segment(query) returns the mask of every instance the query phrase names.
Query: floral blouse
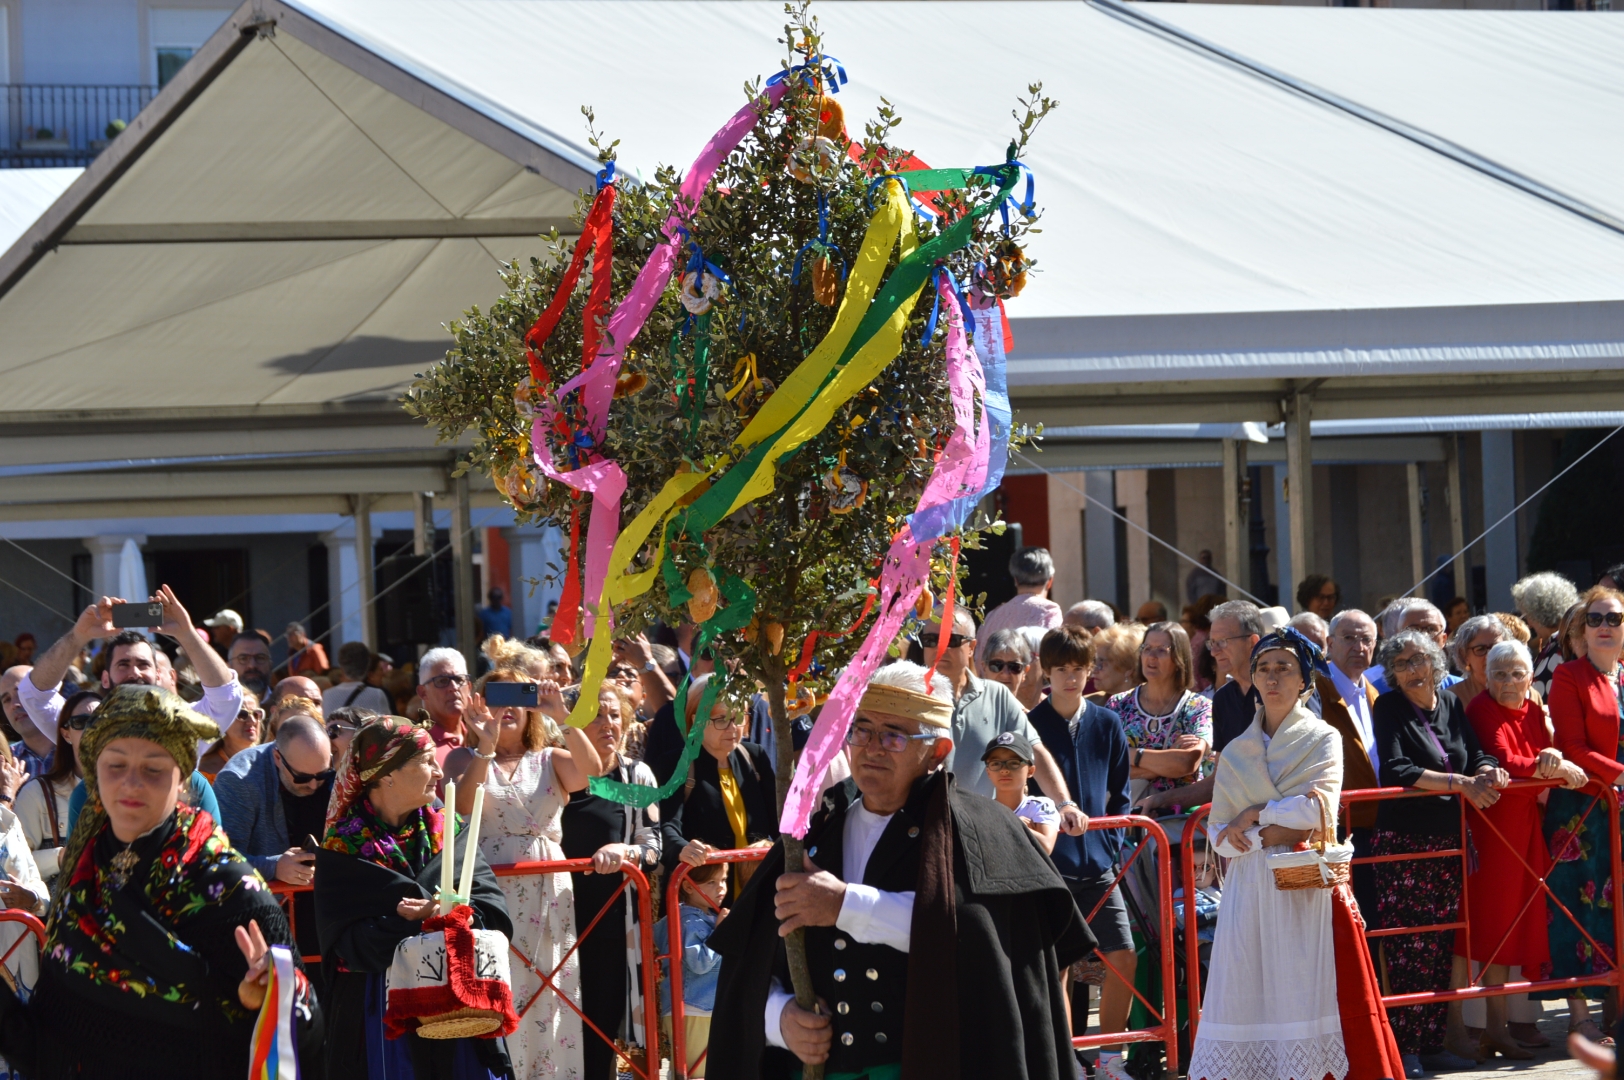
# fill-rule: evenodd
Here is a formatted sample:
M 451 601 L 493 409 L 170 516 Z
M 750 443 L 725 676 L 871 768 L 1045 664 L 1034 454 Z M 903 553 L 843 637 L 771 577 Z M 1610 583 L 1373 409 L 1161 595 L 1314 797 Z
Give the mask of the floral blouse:
M 1131 751 L 1169 749 L 1179 736 L 1189 734 L 1204 740 L 1210 748 L 1213 738 L 1210 700 L 1191 691 L 1186 691 L 1171 713 L 1161 716 L 1151 716 L 1140 706 L 1138 687 L 1108 698 L 1107 707 L 1118 714 Z M 1158 792 L 1189 784 L 1208 775 L 1213 767 L 1210 754 L 1192 775 L 1179 778 L 1159 777 L 1149 780 L 1145 791 Z

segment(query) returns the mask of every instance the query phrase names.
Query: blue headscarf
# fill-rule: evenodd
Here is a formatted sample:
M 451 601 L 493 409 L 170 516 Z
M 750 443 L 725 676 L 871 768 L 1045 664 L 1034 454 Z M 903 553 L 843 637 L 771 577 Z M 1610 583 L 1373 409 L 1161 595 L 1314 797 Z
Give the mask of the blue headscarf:
M 1284 650 L 1293 653 L 1298 662 L 1305 688 L 1312 686 L 1312 673 L 1316 671 L 1325 674 L 1330 674 L 1319 647 L 1290 625 L 1284 625 L 1261 638 L 1251 653 L 1251 670 L 1255 672 L 1258 658 L 1267 651 Z

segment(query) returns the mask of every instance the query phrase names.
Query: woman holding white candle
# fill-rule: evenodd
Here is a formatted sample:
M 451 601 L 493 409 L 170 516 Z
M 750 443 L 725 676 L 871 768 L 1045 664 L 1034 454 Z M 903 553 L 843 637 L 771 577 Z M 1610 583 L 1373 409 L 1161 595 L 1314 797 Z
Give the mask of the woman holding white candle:
M 478 1038 L 431 1040 L 410 1033 L 396 1040 L 384 1037 L 385 975 L 402 940 L 421 933 L 423 920 L 441 913 L 439 897 L 452 879 L 444 857 L 449 816 L 437 804 L 435 792 L 442 777 L 428 730 L 397 716 L 368 719 L 354 735 L 336 775 L 323 848 L 317 855 L 316 906 L 330 1006 L 325 1044 L 327 1076 L 390 1080 L 494 1080 L 513 1076 L 503 1040 Z M 469 827 L 451 838 L 457 866 L 473 864 L 459 891 L 474 913 L 473 926 L 513 934 L 504 896 Z
M 482 694 L 489 683 L 533 682 L 540 653 L 519 643 L 493 635 L 483 648 L 494 669 L 479 682 L 466 722 L 469 742 L 447 756 L 448 795 L 475 830 L 482 855 L 492 864 L 561 860 L 561 817 L 570 790 L 583 788 L 599 766 L 598 753 L 583 730 L 563 725 L 565 748 L 548 747 L 544 713 L 561 722 L 569 715 L 556 682 L 540 680 L 540 709 L 505 707 L 492 714 Z M 507 1042 L 516 1078 L 582 1078 L 582 1031 L 579 1015 L 559 998 L 561 993 L 579 1001 L 579 958 L 569 954 L 576 935 L 570 874 L 543 874 L 499 878 L 514 925 L 511 945 L 529 964 L 513 964 L 514 999 L 528 1002 L 543 986 L 535 971 L 550 972 L 565 964 L 553 979 L 553 987 L 534 1001 Z

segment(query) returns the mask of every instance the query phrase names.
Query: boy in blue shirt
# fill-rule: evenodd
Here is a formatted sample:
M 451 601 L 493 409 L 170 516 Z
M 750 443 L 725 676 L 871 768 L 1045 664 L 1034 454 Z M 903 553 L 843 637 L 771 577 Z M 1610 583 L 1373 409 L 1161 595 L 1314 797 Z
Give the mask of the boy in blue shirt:
M 1129 806 L 1130 750 L 1117 713 L 1084 700 L 1083 692 L 1096 656 L 1092 636 L 1084 628 L 1064 626 L 1048 632 L 1040 643 L 1039 660 L 1052 692 L 1027 715 L 1053 757 L 1081 811 L 1089 818 L 1125 814 Z M 1090 830 L 1079 836 L 1059 834 L 1051 856 L 1098 940 L 1098 953 L 1110 966 L 1101 992 L 1100 1031 L 1107 1033 L 1126 1030 L 1136 966 L 1136 955 L 1125 904 L 1114 880 L 1121 836 L 1114 830 Z M 1129 1080 L 1123 1055 L 1125 1045 L 1101 1048 L 1097 1080 Z M 1068 977 L 1063 983 L 1069 1011 L 1072 980 Z
M 721 957 L 706 944 L 717 923 L 726 913 L 720 908 L 727 891 L 727 863 L 715 863 L 695 867 L 683 883 L 678 914 L 682 930 L 682 953 L 685 1053 L 689 1078 L 703 1078 L 705 1074 L 703 1056 L 707 1050 Z M 662 973 L 660 984 L 662 1030 L 669 1040 L 672 1036 L 671 980 Z M 664 954 L 667 950 L 668 919 L 661 919 L 654 927 L 653 934 L 658 952 Z

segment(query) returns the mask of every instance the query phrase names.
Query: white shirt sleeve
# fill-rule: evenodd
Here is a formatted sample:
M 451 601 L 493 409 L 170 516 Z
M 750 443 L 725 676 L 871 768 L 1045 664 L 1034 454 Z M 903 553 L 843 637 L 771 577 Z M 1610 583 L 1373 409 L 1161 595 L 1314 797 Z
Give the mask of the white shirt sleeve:
M 1297 830 L 1320 828 L 1320 803 L 1313 794 L 1283 798 L 1269 803 L 1259 812 L 1259 825 L 1278 825 Z
M 1223 832 L 1229 823 L 1209 823 L 1209 836 L 1219 838 L 1213 842 L 1213 849 L 1221 856 L 1227 858 L 1235 858 L 1247 853 L 1236 849 L 1223 838 Z M 1261 848 L 1261 826 L 1255 826 L 1243 833 L 1250 842 L 1249 852 L 1255 852 Z
M 60 691 L 60 683 L 44 691 L 34 684 L 31 677 L 24 677 L 18 681 L 17 696 L 30 720 L 53 743 L 57 741 L 58 717 L 65 700 Z
M 219 687 L 203 687 L 203 698 L 193 706 L 197 712 L 214 721 L 223 731 L 234 723 L 243 705 L 243 691 L 235 671 L 231 671 L 231 680 Z
M 905 953 L 909 950 L 915 892 L 887 892 L 859 883 L 848 883 L 840 914 L 835 925 L 861 943 L 886 945 Z
M 782 1049 L 788 1049 L 781 1032 L 781 1019 L 783 1010 L 794 998 L 794 994 L 784 990 L 775 978 L 771 983 L 764 1014 L 766 1045 Z

